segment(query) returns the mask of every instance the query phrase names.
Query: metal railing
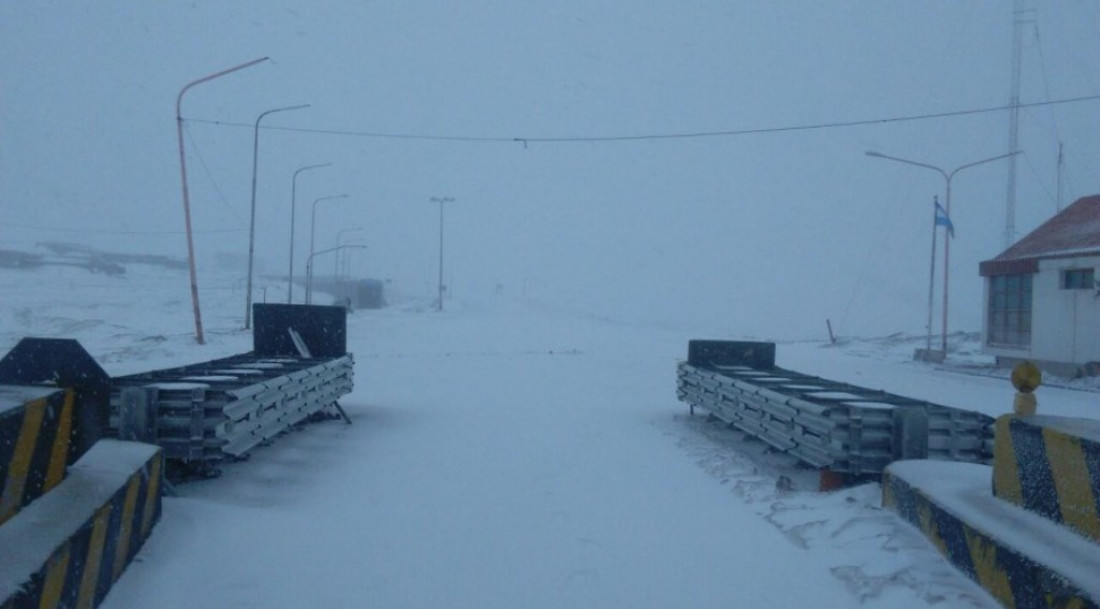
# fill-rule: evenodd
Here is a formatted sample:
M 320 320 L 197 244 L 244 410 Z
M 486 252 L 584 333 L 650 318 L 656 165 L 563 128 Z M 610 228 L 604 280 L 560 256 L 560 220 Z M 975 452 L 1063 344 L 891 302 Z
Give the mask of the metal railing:
M 352 391 L 353 359 L 351 354 L 330 358 L 303 358 L 265 357 L 245 354 L 198 364 L 113 378 L 108 426 L 114 436 L 158 444 L 164 448 L 167 459 L 181 462 L 194 473 L 213 474 L 223 459 L 243 457 L 254 447 L 271 439 L 327 407 L 337 405 L 338 398 Z
M 728 424 L 816 468 L 857 475 L 881 473 L 890 462 L 902 459 L 932 459 L 990 463 L 993 444 L 992 418 L 980 413 L 954 408 L 790 371 L 774 366 L 774 344 L 715 341 L 693 341 L 689 348 L 689 360 L 678 365 L 677 396 L 694 410 L 699 407 Z

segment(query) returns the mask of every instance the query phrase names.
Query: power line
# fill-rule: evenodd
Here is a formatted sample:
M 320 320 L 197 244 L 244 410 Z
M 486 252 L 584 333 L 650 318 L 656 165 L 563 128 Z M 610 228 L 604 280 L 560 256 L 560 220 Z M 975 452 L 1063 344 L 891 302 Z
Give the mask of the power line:
M 988 113 L 1009 110 L 1011 105 L 995 107 L 877 119 L 870 119 L 768 128 L 622 136 L 532 137 L 493 137 L 387 133 L 329 129 L 315 129 L 294 127 L 262 126 L 263 129 L 359 137 L 417 140 L 486 143 L 561 143 L 602 142 L 622 142 L 652 140 L 691 139 L 830 129 L 936 119 Z M 102 234 L 182 234 L 183 231 L 136 231 L 71 229 L 26 225 L 8 224 L 25 229 Z M 1020 108 L 1040 107 L 1100 100 L 1100 94 L 1078 97 L 1019 104 Z M 217 186 L 191 132 L 187 129 L 187 135 L 202 165 L 224 205 L 230 213 L 240 220 Z M 185 118 L 186 122 L 208 124 L 219 126 L 255 128 L 253 124 L 192 118 Z M 221 233 L 244 232 L 242 228 L 237 229 L 194 231 L 201 233 Z
M 552 136 L 530 137 L 457 136 L 449 135 L 393 133 L 334 129 L 270 126 L 260 127 L 265 129 L 295 132 L 370 138 L 475 143 L 518 143 L 526 145 L 530 143 L 588 143 L 709 138 L 844 128 L 956 117 L 1012 110 L 1012 104 L 993 107 L 875 119 L 868 119 L 775 127 L 654 134 L 595 136 Z M 1100 100 L 1100 94 L 1079 97 L 1018 104 L 1019 109 Z M 193 118 L 185 118 L 187 122 L 221 126 L 254 128 L 253 124 Z
M 1025 153 L 1021 155 L 1032 173 L 1036 181 L 1044 192 L 1045 192 L 1050 202 L 1054 203 L 1056 207 L 1060 204 L 1056 196 L 1047 185 L 1030 159 L 1029 155 Z
M 116 234 L 125 235 L 148 234 L 152 235 L 159 234 L 182 234 L 186 231 L 179 230 L 175 231 L 128 230 L 117 230 L 105 229 L 99 230 L 83 228 L 63 228 L 52 226 L 31 225 L 12 223 L 5 223 L 5 226 L 15 227 L 27 230 L 35 230 L 49 232 L 80 233 L 91 234 Z M 196 233 L 211 234 L 216 233 L 235 233 L 244 232 L 248 229 L 239 229 L 199 230 L 193 231 Z
M 213 175 L 201 152 L 200 148 L 189 128 L 185 125 L 185 132 L 192 145 L 192 149 L 199 161 L 219 198 L 223 205 L 242 226 L 246 224 L 243 220 L 229 204 L 224 194 L 221 190 L 213 176 Z

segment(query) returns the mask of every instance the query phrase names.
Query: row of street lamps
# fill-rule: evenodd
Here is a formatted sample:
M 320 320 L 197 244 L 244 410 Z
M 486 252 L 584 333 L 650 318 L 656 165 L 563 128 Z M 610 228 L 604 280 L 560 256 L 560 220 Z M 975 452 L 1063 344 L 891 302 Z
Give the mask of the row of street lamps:
M 182 88 L 177 97 L 176 110 L 177 130 L 181 172 L 182 194 L 188 252 L 188 262 L 197 341 L 200 345 L 205 343 L 198 291 L 195 257 L 183 132 L 182 103 L 184 95 L 195 86 L 267 61 L 267 56 L 204 77 L 191 82 Z M 308 108 L 309 103 L 267 110 L 258 116 L 254 125 L 253 165 L 250 216 L 245 318 L 245 329 L 251 328 L 252 293 L 255 241 L 256 196 L 258 169 L 260 122 L 267 116 L 276 113 Z M 302 171 L 330 166 L 332 162 L 303 167 L 295 171 L 292 180 L 292 196 L 290 238 L 288 304 L 292 303 L 294 279 L 294 239 L 296 204 L 296 184 L 298 176 Z M 311 301 L 313 258 L 319 254 L 357 246 L 339 246 L 323 252 L 314 252 L 314 227 L 311 222 L 310 252 L 307 262 L 307 282 L 306 303 Z M 313 221 L 315 224 L 317 204 L 322 201 L 347 197 L 347 194 L 315 199 L 313 206 Z
M 183 130 L 182 103 L 184 95 L 193 87 L 215 79 L 268 61 L 266 56 L 189 82 L 177 95 L 176 111 L 177 131 L 180 160 L 182 191 L 188 253 L 188 262 L 197 341 L 200 345 L 205 343 L 198 291 Z M 254 125 L 253 157 L 245 318 L 245 330 L 251 327 L 252 289 L 255 243 L 256 195 L 257 190 L 260 124 L 265 117 L 272 114 L 308 108 L 309 103 L 267 110 L 258 116 Z M 312 304 L 313 260 L 319 255 L 335 251 L 366 248 L 360 245 L 340 245 L 340 239 L 343 233 L 361 229 L 344 229 L 337 234 L 337 247 L 315 252 L 315 230 L 317 205 L 324 201 L 348 198 L 347 193 L 316 198 L 311 209 L 310 250 L 306 267 L 306 304 Z M 333 163 L 323 163 L 301 167 L 294 172 L 292 179 L 292 193 L 287 303 L 291 304 L 293 300 L 294 272 L 294 242 L 298 175 L 305 171 L 327 167 Z M 443 311 L 443 203 L 454 201 L 452 197 L 434 197 L 430 200 L 439 204 L 440 213 L 438 310 Z
M 182 102 L 184 94 L 195 86 L 269 60 L 263 57 L 190 82 L 178 94 L 176 106 L 177 129 L 180 159 L 183 203 L 187 237 L 189 269 L 197 342 L 203 345 L 204 339 L 198 292 L 183 135 Z M 258 168 L 259 128 L 263 118 L 271 114 L 309 108 L 309 103 L 264 111 L 255 120 L 248 256 L 248 272 L 246 294 L 245 329 L 250 328 L 251 318 L 255 229 L 256 191 Z M 884 159 L 937 171 L 945 179 L 945 214 L 950 218 L 952 201 L 951 194 L 952 179 L 961 170 L 1014 156 L 1022 151 L 1018 150 L 966 164 L 949 171 L 933 165 L 871 151 L 866 152 L 867 156 Z M 313 260 L 315 256 L 344 249 L 362 249 L 366 246 L 341 246 L 339 242 L 342 233 L 360 229 L 344 229 L 337 234 L 337 247 L 314 252 L 316 210 L 318 204 L 324 201 L 348 198 L 347 194 L 319 197 L 313 201 L 310 234 L 310 253 L 307 259 L 307 281 L 305 303 L 312 304 Z M 304 171 L 331 166 L 332 162 L 301 167 L 294 172 L 292 179 L 292 196 L 290 234 L 288 304 L 292 304 L 294 279 L 294 238 L 296 207 L 296 186 L 298 175 Z M 950 239 L 944 239 L 943 301 L 942 310 L 942 354 L 946 356 L 948 328 L 948 299 Z M 444 291 L 443 274 L 443 204 L 455 201 L 450 197 L 432 197 L 430 201 L 439 205 L 439 265 L 437 310 L 442 311 Z M 931 287 L 927 342 L 931 350 Z

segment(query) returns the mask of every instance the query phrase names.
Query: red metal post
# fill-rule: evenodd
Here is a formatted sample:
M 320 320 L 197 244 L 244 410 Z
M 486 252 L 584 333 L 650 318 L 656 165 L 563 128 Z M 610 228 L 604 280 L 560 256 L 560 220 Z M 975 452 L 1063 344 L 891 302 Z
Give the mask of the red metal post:
M 268 57 L 264 57 L 205 77 L 194 81 L 182 88 L 177 97 L 176 112 L 178 142 L 180 158 L 183 204 L 185 220 L 191 290 L 194 311 L 196 330 L 196 339 L 199 344 L 204 344 L 204 338 L 198 292 L 190 208 L 183 133 L 183 122 L 181 109 L 183 96 L 191 88 L 197 85 L 268 60 Z

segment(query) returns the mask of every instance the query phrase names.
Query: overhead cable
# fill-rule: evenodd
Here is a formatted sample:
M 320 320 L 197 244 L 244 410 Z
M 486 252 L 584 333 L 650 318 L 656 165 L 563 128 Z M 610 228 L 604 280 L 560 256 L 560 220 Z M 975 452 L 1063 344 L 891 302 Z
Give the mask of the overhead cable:
M 261 129 L 369 138 L 482 143 L 586 143 L 712 138 L 844 128 L 957 117 L 1010 110 L 1012 105 L 1002 106 L 885 118 L 843 121 L 787 126 L 672 133 L 657 133 L 630 135 L 550 136 L 526 137 L 472 136 L 396 133 L 280 126 L 263 126 Z M 1070 98 L 1018 104 L 1018 108 L 1029 108 L 1100 100 L 1100 94 Z M 254 129 L 253 124 L 195 118 L 184 118 L 186 122 Z

